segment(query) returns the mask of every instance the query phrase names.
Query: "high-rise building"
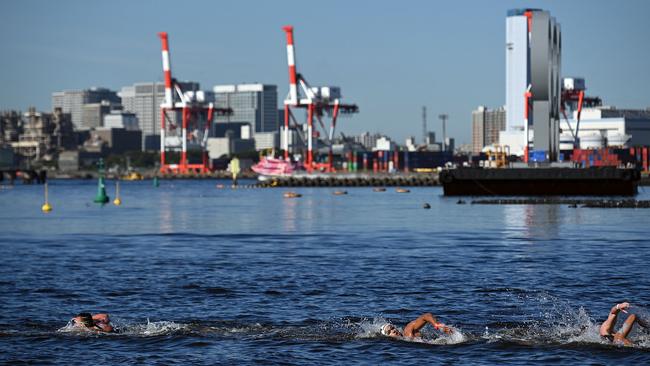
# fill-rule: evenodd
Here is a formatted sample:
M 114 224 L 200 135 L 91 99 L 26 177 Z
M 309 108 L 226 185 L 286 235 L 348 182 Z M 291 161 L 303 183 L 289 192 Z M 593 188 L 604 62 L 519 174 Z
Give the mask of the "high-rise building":
M 367 150 L 371 150 L 376 147 L 377 141 L 378 139 L 382 137 L 383 136 L 377 133 L 371 135 L 370 132 L 363 132 L 363 133 L 359 135 L 354 137 L 355 142 L 356 142 L 364 146 Z
M 128 130 L 140 130 L 137 117 L 135 113 L 116 110 L 113 110 L 108 114 L 104 116 L 104 121 L 103 126 L 106 128 L 122 128 Z
M 116 92 L 105 88 L 101 88 L 93 87 L 93 88 L 82 90 L 66 90 L 52 93 L 52 109 L 61 108 L 63 113 L 70 113 L 74 128 L 79 130 L 88 129 L 83 123 L 83 105 L 93 103 L 100 103 L 104 101 L 115 104 L 119 104 L 120 100 Z
M 239 84 L 237 85 L 218 85 L 213 88 L 215 101 L 215 107 L 222 108 L 231 108 L 234 113 L 230 116 L 215 116 L 215 122 L 247 122 L 251 124 L 254 133 L 269 132 L 273 132 L 278 131 L 279 127 L 278 119 L 279 115 L 277 104 L 277 85 L 255 84 Z
M 0 114 L 0 146 L 4 144 L 18 141 L 21 133 L 22 129 L 23 122 L 19 111 L 10 110 L 6 111 L 2 111 Z
M 472 153 L 479 154 L 484 147 L 492 144 L 499 143 L 499 138 L 500 132 L 506 130 L 506 116 L 507 114 L 504 108 L 500 108 L 493 110 L 491 110 L 484 106 L 479 106 L 476 110 L 472 112 Z
M 90 129 L 103 126 L 103 122 L 104 116 L 110 113 L 113 106 L 112 106 L 110 102 L 104 100 L 98 103 L 87 103 L 82 106 L 82 125 L 83 129 Z
M 160 139 L 159 135 L 161 119 L 160 114 L 160 104 L 164 102 L 165 86 L 164 82 L 141 82 L 133 85 L 123 87 L 119 93 L 122 103 L 124 111 L 136 114 L 140 128 L 142 132 L 142 150 L 158 150 L 160 145 Z M 183 91 L 198 91 L 200 84 L 195 82 L 178 82 Z M 174 123 L 181 120 L 174 112 L 167 117 Z

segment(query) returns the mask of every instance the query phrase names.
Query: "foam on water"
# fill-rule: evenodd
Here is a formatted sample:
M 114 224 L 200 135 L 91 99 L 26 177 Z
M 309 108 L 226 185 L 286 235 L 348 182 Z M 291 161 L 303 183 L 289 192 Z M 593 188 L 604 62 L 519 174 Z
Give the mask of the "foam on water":
M 191 331 L 190 325 L 186 324 L 176 323 L 172 321 L 164 321 L 150 322 L 148 318 L 145 324 L 131 323 L 126 323 L 114 320 L 112 323 L 115 329 L 115 333 L 109 333 L 99 332 L 76 326 L 70 321 L 63 327 L 56 331 L 60 333 L 69 333 L 83 335 L 93 334 L 94 335 L 113 335 L 130 336 L 145 337 L 165 335 L 186 333 Z
M 488 342 L 510 342 L 533 345 L 564 344 L 583 344 L 614 345 L 600 337 L 599 332 L 601 321 L 595 321 L 582 306 L 575 306 L 567 301 L 544 292 L 523 292 L 510 295 L 517 302 L 521 311 L 529 313 L 522 316 L 530 319 L 504 329 L 498 329 L 491 332 L 487 327 L 482 337 Z M 634 343 L 634 347 L 645 348 L 650 348 L 650 335 L 646 329 L 636 324 L 628 338 Z M 622 313 L 619 317 L 615 330 L 618 330 L 626 319 L 626 314 Z M 631 306 L 630 313 L 643 313 L 643 308 Z M 606 314 L 602 315 L 603 321 Z
M 144 337 L 174 334 L 190 332 L 190 326 L 187 324 L 176 323 L 172 321 L 162 321 L 150 322 L 148 318 L 146 324 L 121 324 L 117 323 L 116 326 L 120 334 L 138 336 Z

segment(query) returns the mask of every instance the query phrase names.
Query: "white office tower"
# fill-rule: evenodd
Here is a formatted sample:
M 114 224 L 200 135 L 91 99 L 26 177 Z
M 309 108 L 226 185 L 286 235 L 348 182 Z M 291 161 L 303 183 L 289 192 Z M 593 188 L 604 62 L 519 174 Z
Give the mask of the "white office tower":
M 561 38 L 560 26 L 548 12 L 537 9 L 515 9 L 508 11 L 506 22 L 506 130 L 500 134 L 499 141 L 501 145 L 508 145 L 512 154 L 523 155 L 526 150 L 544 151 L 549 160 L 553 161 L 557 158 L 559 143 L 559 110 L 560 102 Z

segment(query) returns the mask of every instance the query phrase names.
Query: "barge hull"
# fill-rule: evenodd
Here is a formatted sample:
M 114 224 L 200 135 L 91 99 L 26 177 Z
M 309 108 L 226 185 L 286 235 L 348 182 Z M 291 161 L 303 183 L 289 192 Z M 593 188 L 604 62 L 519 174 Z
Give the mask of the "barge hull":
M 444 195 L 449 196 L 633 196 L 637 194 L 637 188 L 640 177 L 638 170 L 634 169 L 620 169 L 609 167 L 601 168 L 511 168 L 497 169 L 463 168 L 442 171 L 439 178 L 443 186 Z

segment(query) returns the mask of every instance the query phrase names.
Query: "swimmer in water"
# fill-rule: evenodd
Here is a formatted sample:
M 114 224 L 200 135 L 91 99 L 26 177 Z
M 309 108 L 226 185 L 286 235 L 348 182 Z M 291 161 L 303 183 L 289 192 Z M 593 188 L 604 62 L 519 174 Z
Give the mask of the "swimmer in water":
M 412 338 L 421 337 L 420 330 L 427 324 L 432 325 L 436 330 L 440 330 L 447 334 L 453 333 L 452 329 L 444 324 L 437 321 L 435 317 L 430 313 L 424 313 L 416 319 L 407 324 L 402 333 L 400 332 L 397 327 L 392 324 L 388 323 L 382 326 L 381 330 L 381 334 L 387 336 L 395 338 L 402 337 Z
M 627 337 L 631 331 L 637 319 L 635 314 L 630 314 L 627 318 L 618 332 L 613 333 L 617 320 L 618 315 L 620 311 L 627 313 L 627 309 L 631 306 L 626 302 L 615 305 L 609 312 L 607 320 L 604 321 L 600 327 L 599 333 L 602 338 L 612 343 L 623 344 L 628 346 L 633 344 Z
M 100 332 L 105 332 L 109 333 L 114 331 L 114 329 L 110 322 L 109 314 L 98 314 L 92 315 L 89 313 L 85 312 L 77 314 L 72 320 L 71 319 L 73 326 L 87 329 Z

